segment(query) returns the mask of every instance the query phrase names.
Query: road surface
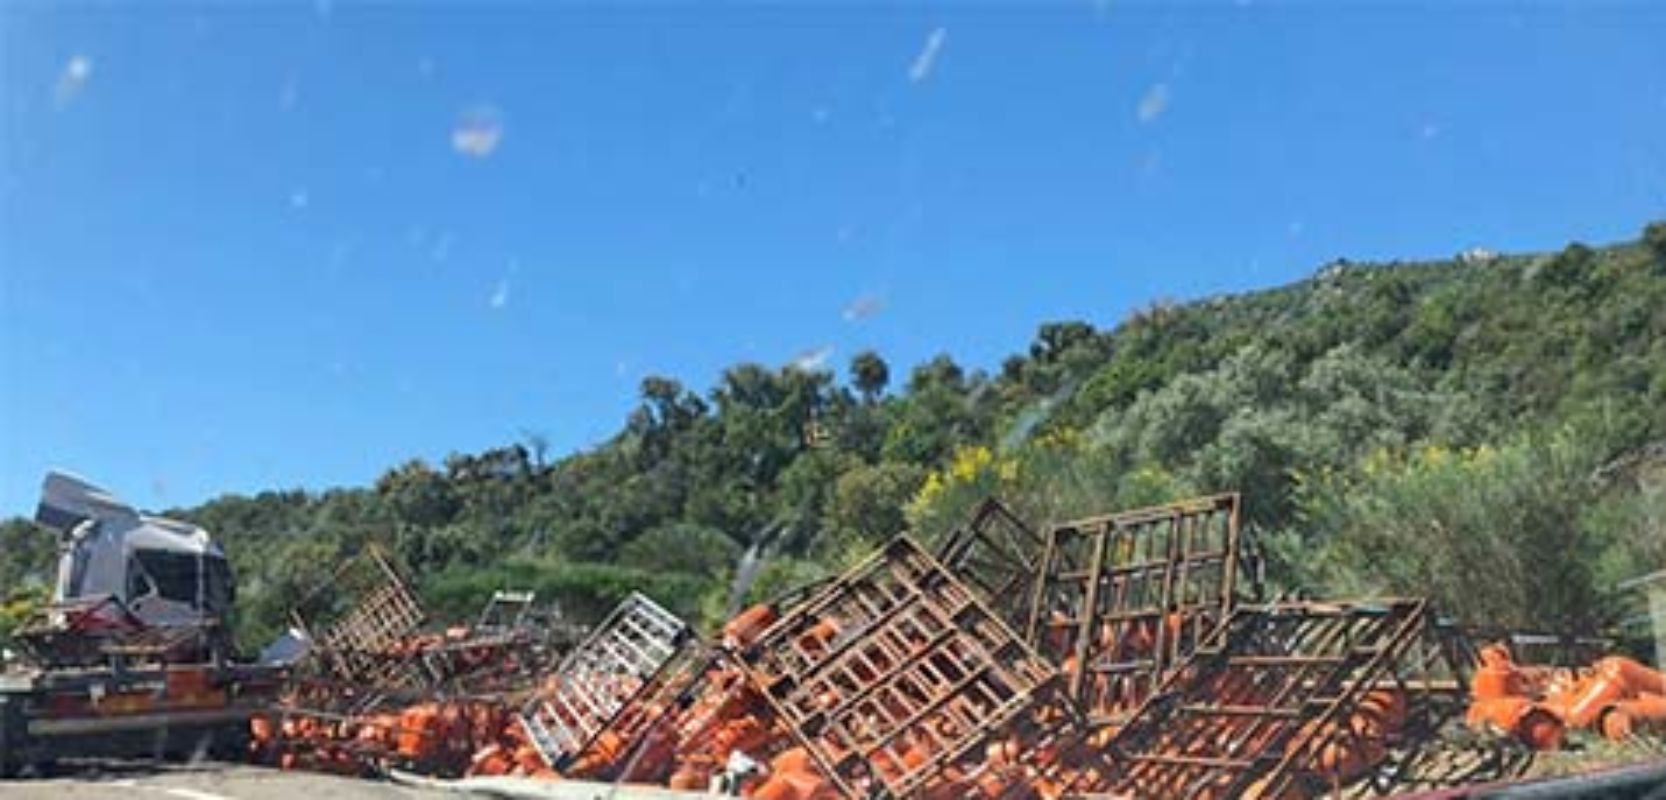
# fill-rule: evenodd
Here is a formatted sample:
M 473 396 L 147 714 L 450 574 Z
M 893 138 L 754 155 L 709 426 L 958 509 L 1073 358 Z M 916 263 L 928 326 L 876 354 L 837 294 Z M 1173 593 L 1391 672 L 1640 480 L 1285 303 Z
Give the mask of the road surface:
M 0 781 L 0 800 L 206 800 L 430 800 L 463 798 L 467 795 L 301 772 L 287 772 L 248 766 L 219 764 L 200 765 L 128 766 L 113 764 L 89 764 L 63 765 L 54 776 L 43 779 Z

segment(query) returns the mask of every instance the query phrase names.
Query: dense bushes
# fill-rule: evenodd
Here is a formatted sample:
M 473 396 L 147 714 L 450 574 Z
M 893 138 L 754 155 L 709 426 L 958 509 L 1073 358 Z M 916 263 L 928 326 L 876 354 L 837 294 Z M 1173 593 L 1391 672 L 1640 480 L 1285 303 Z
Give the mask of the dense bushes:
M 1660 565 L 1635 543 L 1663 535 L 1656 522 L 1604 503 L 1605 488 L 1591 476 L 1607 451 L 1601 436 L 1567 427 L 1548 434 L 1519 435 L 1498 446 L 1455 449 L 1430 444 L 1407 451 L 1376 451 L 1350 470 L 1306 475 L 1298 492 L 1300 511 L 1290 530 L 1272 539 L 1282 573 L 1313 589 L 1342 594 L 1431 596 L 1446 613 L 1471 623 L 1529 629 L 1593 632 L 1617 620 L 1609 594 L 1617 581 Z

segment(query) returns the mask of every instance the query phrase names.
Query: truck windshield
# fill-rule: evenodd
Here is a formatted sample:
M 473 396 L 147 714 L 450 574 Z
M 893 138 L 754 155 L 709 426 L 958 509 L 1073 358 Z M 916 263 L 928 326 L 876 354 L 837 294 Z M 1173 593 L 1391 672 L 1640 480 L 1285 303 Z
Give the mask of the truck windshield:
M 202 609 L 209 613 L 218 614 L 230 605 L 232 590 L 229 570 L 224 559 L 219 557 L 157 550 L 137 550 L 136 556 L 145 573 L 156 587 L 158 595 L 164 599 L 196 605 L 201 591 Z

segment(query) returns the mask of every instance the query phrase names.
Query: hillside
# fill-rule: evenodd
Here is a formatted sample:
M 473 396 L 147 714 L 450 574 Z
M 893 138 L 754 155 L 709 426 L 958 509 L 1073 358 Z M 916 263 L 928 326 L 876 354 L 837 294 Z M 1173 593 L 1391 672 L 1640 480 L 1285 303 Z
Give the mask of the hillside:
M 1648 469 L 1600 469 L 1666 435 L 1666 227 L 1651 224 L 1638 242 L 1525 255 L 1473 255 L 1437 263 L 1329 264 L 1305 281 L 1258 293 L 1147 307 L 1108 331 L 1080 322 L 1049 323 L 995 374 L 966 371 L 945 354 L 898 377 L 877 353 L 858 354 L 844 376 L 744 364 L 730 368 L 703 394 L 661 377 L 643 380 L 640 404 L 613 438 L 592 450 L 547 463 L 536 442 L 392 467 L 371 487 L 224 497 L 167 513 L 196 521 L 222 538 L 239 574 L 240 634 L 251 644 L 276 630 L 286 606 L 330 564 L 370 542 L 381 542 L 408 565 L 436 610 L 466 614 L 496 587 L 534 588 L 576 615 L 595 614 L 635 587 L 694 617 L 718 619 L 741 570 L 757 596 L 830 571 L 900 529 L 937 536 L 986 493 L 998 494 L 1035 521 L 1156 501 L 1194 492 L 1239 489 L 1269 557 L 1269 579 L 1282 587 L 1344 592 L 1426 592 L 1467 623 L 1574 630 L 1608 627 L 1622 612 L 1614 581 L 1666 565 L 1666 490 Z M 39 592 L 54 548 L 50 536 L 15 518 L 0 525 L 0 584 L 11 593 L 0 628 Z

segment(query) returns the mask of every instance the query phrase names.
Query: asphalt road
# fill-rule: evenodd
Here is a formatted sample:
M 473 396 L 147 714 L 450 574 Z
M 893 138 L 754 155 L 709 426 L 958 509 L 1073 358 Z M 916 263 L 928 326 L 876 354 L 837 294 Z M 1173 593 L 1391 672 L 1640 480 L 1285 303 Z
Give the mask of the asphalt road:
M 107 763 L 63 765 L 52 778 L 0 781 L 0 800 L 29 798 L 43 800 L 433 800 L 440 798 L 460 798 L 459 794 L 308 773 L 279 771 L 242 765 L 210 764 L 198 766 L 128 766 Z

